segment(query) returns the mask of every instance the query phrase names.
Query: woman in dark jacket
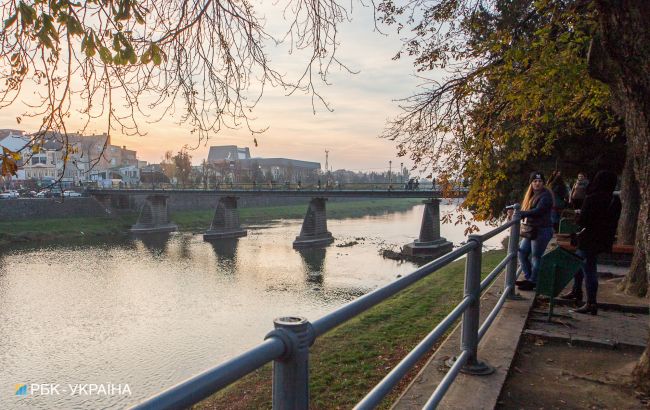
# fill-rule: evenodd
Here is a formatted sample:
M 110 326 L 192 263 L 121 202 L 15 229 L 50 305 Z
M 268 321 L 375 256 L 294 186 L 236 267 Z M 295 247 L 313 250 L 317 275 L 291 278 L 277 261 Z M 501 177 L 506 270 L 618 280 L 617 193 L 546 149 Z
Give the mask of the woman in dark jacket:
M 551 212 L 553 205 L 553 195 L 544 185 L 544 176 L 539 172 L 533 172 L 528 179 L 530 183 L 522 204 L 521 216 L 522 220 L 522 238 L 518 254 L 525 280 L 515 282 L 520 290 L 531 290 L 536 287 L 537 277 L 539 271 L 541 258 L 553 234 L 551 218 Z
M 577 254 L 583 258 L 583 266 L 574 276 L 574 283 L 572 291 L 560 297 L 567 299 L 573 299 L 580 303 L 582 299 L 582 283 L 584 278 L 586 283 L 587 303 L 574 311 L 581 313 L 597 314 L 597 292 L 598 288 L 597 267 L 597 257 L 599 253 L 611 251 L 621 210 L 621 203 L 618 197 L 613 194 L 617 180 L 616 174 L 609 171 L 599 171 L 589 187 L 589 193 L 586 197 L 577 218 L 577 223 L 583 229 L 579 232 L 578 239 Z

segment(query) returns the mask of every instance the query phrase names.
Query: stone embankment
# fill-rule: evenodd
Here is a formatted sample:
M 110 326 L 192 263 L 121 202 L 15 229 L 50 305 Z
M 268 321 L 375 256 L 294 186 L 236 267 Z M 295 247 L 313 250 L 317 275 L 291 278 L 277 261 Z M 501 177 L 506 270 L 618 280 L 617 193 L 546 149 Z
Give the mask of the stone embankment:
M 107 210 L 98 202 L 94 198 L 88 197 L 71 197 L 69 198 L 29 198 L 7 199 L 0 200 L 0 222 L 10 222 L 19 220 L 40 219 L 75 217 L 104 217 L 108 215 Z

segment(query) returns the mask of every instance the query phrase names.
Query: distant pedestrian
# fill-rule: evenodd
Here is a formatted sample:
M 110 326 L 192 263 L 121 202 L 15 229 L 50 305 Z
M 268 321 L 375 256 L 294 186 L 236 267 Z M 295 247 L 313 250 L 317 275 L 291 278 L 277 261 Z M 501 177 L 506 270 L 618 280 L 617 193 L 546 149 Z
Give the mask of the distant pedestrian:
M 317 186 L 318 190 L 321 190 L 321 182 L 320 177 L 317 182 Z
M 417 178 L 414 182 L 414 188 L 416 191 L 419 190 L 419 181 Z
M 597 292 L 598 288 L 597 265 L 597 258 L 599 253 L 610 252 L 613 244 L 621 210 L 621 203 L 618 197 L 613 194 L 617 181 L 617 175 L 610 171 L 599 171 L 590 187 L 590 192 L 585 198 L 576 220 L 581 229 L 577 236 L 577 255 L 584 259 L 582 266 L 574 275 L 574 284 L 571 291 L 560 296 L 561 298 L 575 300 L 578 305 L 582 300 L 582 282 L 585 281 L 587 296 L 587 302 L 582 306 L 574 311 L 578 313 L 589 313 L 593 315 L 597 315 Z
M 545 187 L 545 178 L 541 172 L 532 172 L 529 178 L 529 186 L 522 202 L 521 211 L 522 222 L 521 227 L 521 235 L 522 239 L 519 245 L 518 255 L 525 280 L 515 281 L 520 290 L 533 290 L 536 286 L 542 256 L 553 234 L 551 218 L 551 212 L 553 205 L 553 196 L 550 190 Z M 508 210 L 510 216 L 513 210 Z
M 563 179 L 560 171 L 556 171 L 549 183 L 550 188 L 553 194 L 553 201 L 554 201 L 551 215 L 554 231 L 559 233 L 559 225 L 562 212 L 567 207 L 568 192 L 567 187 Z
M 581 209 L 582 205 L 587 193 L 587 188 L 589 184 L 589 180 L 584 172 L 579 172 L 576 181 L 571 190 L 570 197 L 570 203 L 573 209 Z

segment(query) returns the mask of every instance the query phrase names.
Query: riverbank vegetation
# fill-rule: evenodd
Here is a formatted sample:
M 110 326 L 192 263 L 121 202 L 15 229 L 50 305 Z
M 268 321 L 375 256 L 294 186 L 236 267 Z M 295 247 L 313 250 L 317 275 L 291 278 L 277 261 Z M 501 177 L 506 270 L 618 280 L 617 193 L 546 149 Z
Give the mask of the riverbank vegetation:
M 0 246 L 15 243 L 38 241 L 67 240 L 74 240 L 93 237 L 125 235 L 130 227 L 137 222 L 137 212 L 126 212 L 114 217 L 78 217 L 51 219 L 39 219 L 5 222 L 0 222 Z M 405 211 L 420 203 L 420 199 L 379 199 L 343 202 L 332 202 L 327 204 L 327 214 L 330 219 L 357 217 L 388 212 L 394 212 Z M 280 206 L 240 208 L 240 217 L 242 224 L 267 222 L 277 219 L 290 219 L 303 218 L 307 209 L 305 204 Z M 207 229 L 210 225 L 214 214 L 214 210 L 174 212 L 171 217 L 181 231 L 198 231 Z
M 310 350 L 310 409 L 351 408 L 361 399 L 425 336 L 442 320 L 461 299 L 463 294 L 464 260 L 459 260 L 434 273 L 397 295 L 319 338 Z M 196 409 L 221 408 L 238 409 L 271 408 L 271 366 L 267 365 L 226 389 L 196 405 Z M 505 251 L 491 251 L 483 254 L 482 274 L 486 275 L 505 255 Z M 416 374 L 417 370 L 409 374 L 384 402 L 384 407 L 388 407 L 396 398 L 399 393 Z M 418 369 L 425 363 L 426 359 L 421 359 Z

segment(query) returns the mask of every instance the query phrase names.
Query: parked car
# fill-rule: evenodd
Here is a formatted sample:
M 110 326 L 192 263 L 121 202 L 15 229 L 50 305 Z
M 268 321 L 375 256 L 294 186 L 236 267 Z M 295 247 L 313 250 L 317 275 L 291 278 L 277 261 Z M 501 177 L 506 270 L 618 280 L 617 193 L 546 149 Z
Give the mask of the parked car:
M 19 196 L 20 196 L 18 192 L 14 190 L 9 190 L 11 191 L 8 191 L 0 193 L 0 199 L 6 199 L 19 198 Z
M 71 190 L 67 190 L 63 192 L 63 196 L 66 197 L 81 197 L 82 195 L 81 193 L 74 191 Z
M 50 191 L 51 190 L 42 190 L 36 194 L 35 197 L 38 198 L 50 198 L 52 195 Z

